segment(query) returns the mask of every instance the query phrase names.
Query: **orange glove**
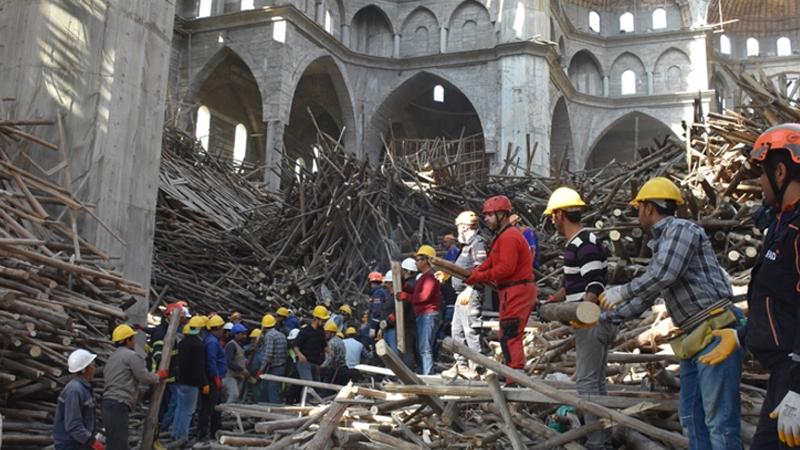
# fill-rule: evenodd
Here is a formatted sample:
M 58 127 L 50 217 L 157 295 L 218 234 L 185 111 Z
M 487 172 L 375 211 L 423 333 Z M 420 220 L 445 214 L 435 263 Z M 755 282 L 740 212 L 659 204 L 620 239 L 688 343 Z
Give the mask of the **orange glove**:
M 223 384 L 220 376 L 215 376 L 214 379 L 215 386 L 218 391 L 221 391 L 223 388 Z
M 168 378 L 169 374 L 167 370 L 162 370 L 164 369 L 160 370 L 159 370 L 156 372 L 159 378 L 159 380 L 163 380 L 167 378 Z
M 105 450 L 105 445 L 101 442 L 95 439 L 93 439 L 91 444 L 90 446 L 92 450 Z
M 210 392 L 210 386 L 207 384 L 203 386 L 202 385 L 201 392 L 204 395 L 208 395 Z
M 410 295 L 406 292 L 402 292 L 402 291 L 397 294 L 397 299 L 401 301 L 408 301 L 410 297 Z

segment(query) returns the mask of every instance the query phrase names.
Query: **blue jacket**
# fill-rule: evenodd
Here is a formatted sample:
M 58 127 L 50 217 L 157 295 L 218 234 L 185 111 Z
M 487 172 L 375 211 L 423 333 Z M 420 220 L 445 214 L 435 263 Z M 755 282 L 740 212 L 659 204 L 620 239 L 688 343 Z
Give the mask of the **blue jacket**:
M 53 438 L 56 443 L 76 443 L 82 446 L 88 446 L 94 437 L 96 417 L 94 400 L 90 384 L 81 378 L 75 376 L 65 387 L 58 398 L 53 431 Z
M 227 373 L 227 361 L 224 350 L 216 336 L 209 332 L 204 339 L 204 343 L 206 355 L 206 370 L 209 380 L 213 380 L 217 376 L 223 378 Z
M 384 312 L 386 303 L 389 302 L 390 297 L 387 290 L 384 286 L 380 285 L 370 289 L 369 294 L 369 306 L 368 304 L 370 324 L 375 328 L 377 328 L 380 321 L 385 319 Z

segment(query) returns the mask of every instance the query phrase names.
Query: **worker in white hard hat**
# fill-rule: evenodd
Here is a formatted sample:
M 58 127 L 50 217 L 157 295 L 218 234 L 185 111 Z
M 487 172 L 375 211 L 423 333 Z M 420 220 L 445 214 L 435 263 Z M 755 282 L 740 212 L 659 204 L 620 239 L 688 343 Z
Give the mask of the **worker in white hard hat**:
M 83 349 L 79 349 L 72 352 L 68 358 L 68 371 L 76 376 L 66 384 L 58 398 L 53 429 L 53 436 L 55 449 L 82 449 L 105 450 L 105 445 L 95 437 L 96 419 L 96 405 L 91 385 L 96 369 L 95 360 L 97 356 Z

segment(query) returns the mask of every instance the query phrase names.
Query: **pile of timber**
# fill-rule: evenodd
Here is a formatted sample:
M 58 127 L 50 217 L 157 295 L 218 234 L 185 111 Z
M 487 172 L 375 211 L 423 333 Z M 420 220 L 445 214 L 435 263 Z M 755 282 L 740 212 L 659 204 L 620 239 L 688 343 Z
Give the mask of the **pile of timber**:
M 98 355 L 98 364 L 102 365 L 113 349 L 108 338 L 113 326 L 128 319 L 123 310 L 134 302 L 133 296 L 145 295 L 144 289 L 115 271 L 109 255 L 82 238 L 77 232 L 77 220 L 96 221 L 112 235 L 118 234 L 103 222 L 91 208 L 77 200 L 71 191 L 68 149 L 64 138 L 62 116 L 56 120 L 0 120 L 0 415 L 4 416 L 2 448 L 42 448 L 52 442 L 51 427 L 58 392 L 70 378 L 66 363 L 68 354 L 78 348 L 86 348 Z M 60 142 L 55 144 L 35 136 L 35 128 L 57 126 L 60 133 Z M 37 152 L 47 153 L 61 162 L 54 167 L 42 167 L 29 156 Z

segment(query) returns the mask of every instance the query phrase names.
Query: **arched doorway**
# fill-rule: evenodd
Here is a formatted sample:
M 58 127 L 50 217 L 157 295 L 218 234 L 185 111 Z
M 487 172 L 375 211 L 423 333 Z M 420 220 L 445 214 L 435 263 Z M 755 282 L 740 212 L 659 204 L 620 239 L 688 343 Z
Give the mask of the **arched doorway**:
M 638 112 L 632 112 L 618 119 L 603 131 L 592 146 L 585 166 L 586 170 L 602 167 L 613 160 L 617 162 L 629 162 L 638 159 L 638 148 L 652 146 L 654 138 L 661 142 L 668 135 L 674 136 L 673 131 L 662 122 L 646 114 Z
M 554 175 L 558 173 L 562 169 L 569 170 L 574 168 L 574 151 L 570 118 L 568 113 L 565 97 L 560 97 L 553 112 L 551 125 L 550 148 L 550 172 Z

